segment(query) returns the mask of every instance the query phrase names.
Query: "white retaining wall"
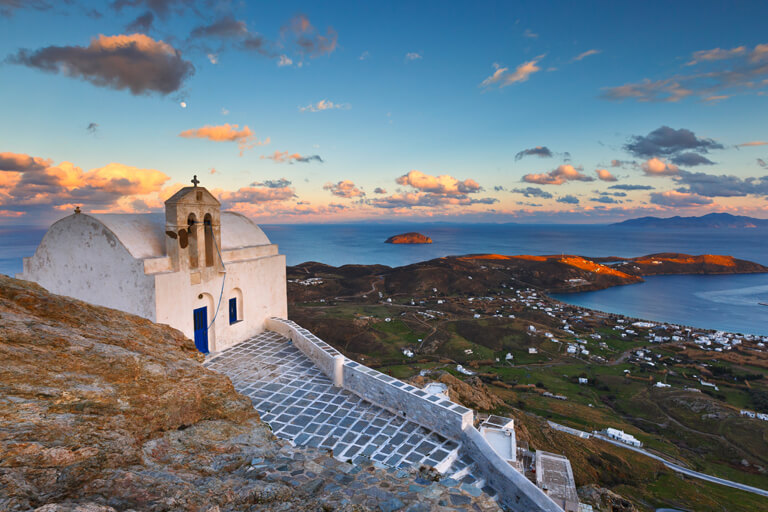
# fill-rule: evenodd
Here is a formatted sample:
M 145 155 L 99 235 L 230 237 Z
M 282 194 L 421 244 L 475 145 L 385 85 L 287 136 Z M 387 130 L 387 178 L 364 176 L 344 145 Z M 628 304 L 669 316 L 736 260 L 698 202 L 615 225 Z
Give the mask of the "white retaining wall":
M 482 434 L 474 426 L 464 430 L 461 439 L 461 450 L 465 452 L 474 460 L 479 471 L 488 484 L 497 491 L 503 504 L 514 510 L 553 512 L 562 512 L 561 508 L 529 479 L 515 469 L 498 454 L 493 449 Z
M 439 396 L 429 394 L 418 388 L 346 358 L 342 354 L 310 332 L 292 321 L 278 318 L 267 319 L 266 327 L 292 340 L 295 346 L 339 386 L 377 405 L 453 440 L 460 441 L 462 448 L 475 462 L 483 477 L 499 494 L 501 503 L 515 510 L 551 512 L 562 512 L 561 508 L 533 483 L 496 453 L 485 438 L 473 425 L 474 415 L 473 411 Z

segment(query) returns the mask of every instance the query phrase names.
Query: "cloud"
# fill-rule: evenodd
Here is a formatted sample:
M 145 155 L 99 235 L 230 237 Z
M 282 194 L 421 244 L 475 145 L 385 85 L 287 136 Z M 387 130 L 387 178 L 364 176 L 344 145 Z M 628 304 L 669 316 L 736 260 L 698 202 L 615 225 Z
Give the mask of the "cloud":
M 85 171 L 69 162 L 62 162 L 55 166 L 51 160 L 22 154 L 4 152 L 0 156 L 0 205 L 13 211 L 34 212 L 39 214 L 65 208 L 75 204 L 104 210 L 116 207 L 120 201 L 158 193 L 170 177 L 161 172 L 153 169 L 142 169 L 118 163 L 111 163 L 105 166 Z
M 635 162 L 619 160 L 618 159 L 615 159 L 611 160 L 611 167 L 623 167 L 626 165 L 633 165 L 636 163 Z
M 693 131 L 684 128 L 674 129 L 664 125 L 645 136 L 632 136 L 627 143 L 623 146 L 625 150 L 637 157 L 642 158 L 662 156 L 681 156 L 684 151 L 689 152 L 706 153 L 710 150 L 723 149 L 723 145 L 711 139 L 697 137 Z
M 651 193 L 651 197 L 650 202 L 659 206 L 672 207 L 693 207 L 713 204 L 713 200 L 696 194 L 685 193 L 674 191 L 658 192 Z
M 408 52 L 405 56 L 405 60 L 408 61 L 412 61 L 422 59 L 423 57 L 420 53 L 414 52 Z
M 320 34 L 311 24 L 305 15 L 300 14 L 293 17 L 281 30 L 282 37 L 287 39 L 298 47 L 300 53 L 313 58 L 330 54 L 336 49 L 338 36 L 334 28 L 328 27 L 325 35 Z
M 24 154 L 5 152 L 0 152 L 0 171 L 22 172 L 42 170 L 50 166 L 53 161 L 38 157 L 34 157 Z
M 377 208 L 394 209 L 429 208 L 458 207 L 479 204 L 492 204 L 499 201 L 495 198 L 474 198 L 469 196 L 484 190 L 474 179 L 459 180 L 449 175 L 432 176 L 412 169 L 410 172 L 397 178 L 396 183 L 400 185 L 413 187 L 414 191 L 399 191 L 395 194 L 386 197 L 371 199 L 368 203 Z
M 140 32 L 144 33 L 148 32 L 151 28 L 154 21 L 154 15 L 151 11 L 147 11 L 139 16 L 134 20 L 126 26 L 126 32 Z
M 237 142 L 240 149 L 241 157 L 245 150 L 258 146 L 269 144 L 270 140 L 269 138 L 263 141 L 258 141 L 252 131 L 247 125 L 240 129 L 238 124 L 226 124 L 215 126 L 207 125 L 197 129 L 191 129 L 181 132 L 178 136 L 186 138 L 202 138 L 217 142 Z
M 583 52 L 572 59 L 572 63 L 574 61 L 580 61 L 589 56 L 596 55 L 602 53 L 602 51 L 600 50 L 595 49 L 591 49 L 584 52 Z
M 53 5 L 44 0 L 0 0 L 0 16 L 11 17 L 17 9 L 27 8 L 42 11 L 49 10 Z
M 765 80 L 768 75 L 768 44 L 759 44 L 750 50 L 745 47 L 738 47 L 730 50 L 716 49 L 694 52 L 690 61 L 686 64 L 685 68 L 698 67 L 688 73 L 679 73 L 670 77 L 656 80 L 645 79 L 639 82 L 625 84 L 621 86 L 604 88 L 601 97 L 611 100 L 619 100 L 632 99 L 643 102 L 675 102 L 693 96 L 697 96 L 702 99 L 722 99 L 734 91 L 745 92 L 755 91 L 760 95 L 759 89 L 766 84 Z
M 656 187 L 645 185 L 622 184 L 613 185 L 607 188 L 611 189 L 616 189 L 629 191 L 646 190 L 654 190 Z
M 606 195 L 602 195 L 598 197 L 594 197 L 590 198 L 590 202 L 594 202 L 606 204 L 618 204 L 622 202 L 614 198 Z
M 481 198 L 477 199 L 464 196 L 450 196 L 438 194 L 410 192 L 396 194 L 383 198 L 376 198 L 370 201 L 373 207 L 389 209 L 402 208 L 406 209 L 417 208 L 435 208 L 451 206 L 468 206 L 476 204 L 492 204 L 499 201 L 494 198 Z
M 360 189 L 350 180 L 344 180 L 336 183 L 326 183 L 323 187 L 324 190 L 328 190 L 335 196 L 345 198 L 350 198 L 361 197 L 366 194 Z
M 363 61 L 368 59 L 369 57 L 370 59 L 370 54 L 368 51 L 364 51 L 359 57 L 358 60 L 359 60 Z
M 351 104 L 345 103 L 341 104 L 330 101 L 323 99 L 314 104 L 310 104 L 304 107 L 299 107 L 299 111 L 304 112 L 319 112 L 327 110 L 334 110 L 336 109 L 347 110 L 351 108 Z
M 495 72 L 480 83 L 480 87 L 489 87 L 492 85 L 498 85 L 499 89 L 513 84 L 527 81 L 531 75 L 541 70 L 536 64 L 545 56 L 541 55 L 531 60 L 519 65 L 514 72 L 509 72 L 509 68 L 502 67 L 498 64 L 494 63 Z
M 556 201 L 560 203 L 571 204 L 579 204 L 580 200 L 576 197 L 573 195 L 567 195 L 565 196 L 559 197 Z
M 256 187 L 279 188 L 287 188 L 293 183 L 285 178 L 281 178 L 277 180 L 266 180 L 258 183 L 254 183 L 250 186 Z
M 683 187 L 676 189 L 680 192 L 696 194 L 707 197 L 740 197 L 748 195 L 752 195 L 768 197 L 768 175 L 760 178 L 752 177 L 743 179 L 732 175 L 713 175 L 700 172 L 695 173 L 681 170 L 679 174 L 672 179 Z
M 234 19 L 232 16 L 224 16 L 207 25 L 200 25 L 194 28 L 190 34 L 190 38 L 207 38 L 211 37 L 220 38 L 240 38 L 248 35 L 249 33 L 246 22 Z
M 760 158 L 759 157 L 756 161 L 758 165 L 764 168 L 768 166 L 768 164 L 766 164 L 766 161 Z
M 568 181 L 594 181 L 594 178 L 584 175 L 580 170 L 569 164 L 564 164 L 549 172 L 537 174 L 527 174 L 521 179 L 525 182 L 545 185 L 560 185 Z
M 626 192 L 608 192 L 595 190 L 592 192 L 594 192 L 601 196 L 624 197 L 628 196 Z
M 599 179 L 603 181 L 609 182 L 613 182 L 617 181 L 617 178 L 611 174 L 611 172 L 606 169 L 596 169 L 595 171 Z
M 749 142 L 743 143 L 737 145 L 737 147 L 751 147 L 768 145 L 768 142 L 764 141 L 753 141 Z
M 377 194 L 385 194 L 387 193 L 386 189 L 384 189 L 380 187 L 376 187 L 374 190 L 374 193 Z
M 311 155 L 303 156 L 298 153 L 294 153 L 292 154 L 287 151 L 282 152 L 276 151 L 271 155 L 259 157 L 262 159 L 271 159 L 277 163 L 286 163 L 293 164 L 294 162 L 307 163 L 314 161 L 321 163 L 325 161 L 318 155 Z
M 529 29 L 525 29 L 523 36 L 529 38 L 538 38 L 539 36 L 538 34 Z
M 120 11 L 125 7 L 142 7 L 153 12 L 163 19 L 167 18 L 174 7 L 178 11 L 194 8 L 195 0 L 114 0 L 111 5 L 116 11 Z
M 410 172 L 396 179 L 396 183 L 403 185 L 408 185 L 423 192 L 427 192 L 446 195 L 462 195 L 479 192 L 482 189 L 478 183 L 471 179 L 466 179 L 462 181 L 448 175 L 432 176 L 416 170 L 411 170 Z
M 283 54 L 279 56 L 278 63 L 277 62 L 278 67 L 283 67 L 290 66 L 293 64 L 293 60 L 291 59 L 287 56 Z
M 641 167 L 645 174 L 649 176 L 670 176 L 678 174 L 680 170 L 676 165 L 667 163 L 659 158 L 652 158 L 643 163 Z
M 712 165 L 716 163 L 697 153 L 688 152 L 686 153 L 682 153 L 671 158 L 671 161 L 679 165 L 689 166 L 704 165 Z
M 717 60 L 731 59 L 731 58 L 742 55 L 746 52 L 746 46 L 740 46 L 730 50 L 726 50 L 718 48 L 707 50 L 694 52 L 692 56 L 692 60 L 685 64 L 688 66 L 692 66 L 704 62 L 709 62 Z
M 523 189 L 516 188 L 511 191 L 513 192 L 522 194 L 526 197 L 538 197 L 544 199 L 550 199 L 554 196 L 550 193 L 545 191 L 540 188 L 534 187 L 527 187 Z
M 313 161 L 322 163 L 325 161 L 318 155 L 312 155 L 302 156 L 298 153 L 290 153 L 287 151 L 276 151 L 272 154 L 267 156 L 263 155 L 259 158 L 264 159 L 273 160 L 277 163 L 287 163 L 291 164 L 295 162 L 300 162 L 306 164 Z
M 162 41 L 157 41 L 143 34 L 100 36 L 92 39 L 88 47 L 72 46 L 50 46 L 33 52 L 23 49 L 18 51 L 16 55 L 9 57 L 10 62 L 86 80 L 98 86 L 121 90 L 128 89 L 135 95 L 156 92 L 165 95 L 177 91 L 194 72 L 194 66 L 182 58 L 180 52 Z
M 553 155 L 549 148 L 545 146 L 535 146 L 537 147 L 522 150 L 515 155 L 516 162 L 526 156 L 535 155 L 541 158 L 545 158 L 552 157 Z
M 250 186 L 241 188 L 235 191 L 229 191 L 215 190 L 211 192 L 219 198 L 222 203 L 222 209 L 237 209 L 238 203 L 252 204 L 270 202 L 279 202 L 289 200 L 296 197 L 294 188 L 287 186 L 282 187 L 264 186 L 259 186 L 259 184 L 254 184 Z

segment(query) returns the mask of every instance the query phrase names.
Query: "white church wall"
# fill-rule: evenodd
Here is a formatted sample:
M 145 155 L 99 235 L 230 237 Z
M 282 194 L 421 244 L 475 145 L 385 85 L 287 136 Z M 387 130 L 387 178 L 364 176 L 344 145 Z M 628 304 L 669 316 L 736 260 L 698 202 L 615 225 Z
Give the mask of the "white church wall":
M 24 260 L 24 271 L 16 277 L 36 282 L 51 292 L 69 296 L 95 304 L 122 310 L 155 321 L 153 277 L 145 276 L 143 262 L 134 258 L 116 236 L 100 222 L 86 214 L 81 213 L 68 216 L 52 225 L 38 247 L 34 255 Z
M 208 345 L 210 353 L 221 351 L 264 331 L 266 320 L 273 316 L 287 317 L 285 259 L 284 255 L 275 255 L 251 260 L 226 263 L 226 277 L 222 294 L 222 281 L 225 277 L 225 273 L 218 273 L 215 277 L 193 285 L 189 274 L 184 272 L 156 274 L 157 304 L 157 322 L 170 325 L 182 331 L 189 339 L 194 339 L 193 310 L 206 305 L 208 323 L 214 322 L 208 334 Z M 239 321 L 233 324 L 229 323 L 228 308 L 229 298 L 238 296 Z M 202 294 L 207 300 L 199 299 Z

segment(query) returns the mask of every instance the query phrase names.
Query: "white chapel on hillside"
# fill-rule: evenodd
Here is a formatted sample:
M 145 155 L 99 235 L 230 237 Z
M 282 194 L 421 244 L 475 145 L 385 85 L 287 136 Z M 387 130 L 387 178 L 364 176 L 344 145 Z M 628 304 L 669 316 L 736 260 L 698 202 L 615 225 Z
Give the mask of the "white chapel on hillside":
M 86 214 L 79 211 L 54 223 L 48 230 L 32 257 L 24 258 L 24 271 L 16 277 L 36 282 L 52 292 L 132 313 L 177 328 L 194 341 L 201 352 L 220 351 L 265 330 L 265 320 L 271 317 L 287 318 L 286 279 L 285 259 L 257 225 L 246 217 L 234 212 L 220 212 L 220 202 L 205 188 L 199 187 L 195 176 L 192 187 L 185 187 L 165 202 L 165 214 Z

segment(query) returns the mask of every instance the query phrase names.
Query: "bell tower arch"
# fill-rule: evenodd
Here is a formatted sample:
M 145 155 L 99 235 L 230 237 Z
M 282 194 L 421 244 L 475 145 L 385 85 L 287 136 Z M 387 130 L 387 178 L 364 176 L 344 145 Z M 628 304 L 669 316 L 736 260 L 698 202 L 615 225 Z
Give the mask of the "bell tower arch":
M 206 188 L 198 186 L 199 181 L 195 175 L 191 187 L 184 187 L 165 202 L 166 253 L 170 259 L 174 271 L 186 270 L 193 271 L 200 269 L 216 269 L 221 266 L 220 256 L 221 246 L 220 203 Z

